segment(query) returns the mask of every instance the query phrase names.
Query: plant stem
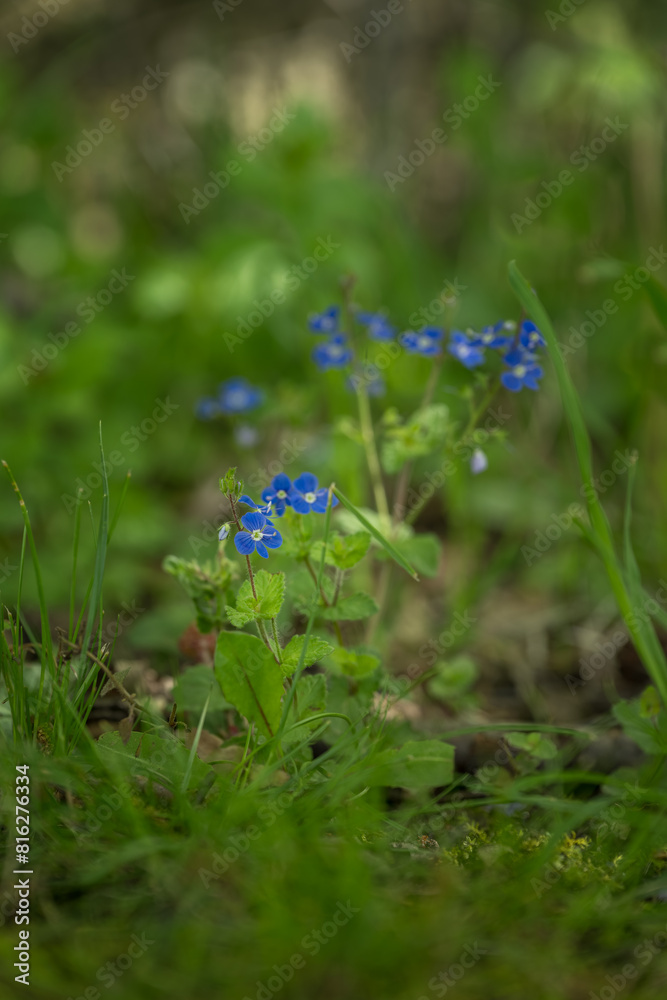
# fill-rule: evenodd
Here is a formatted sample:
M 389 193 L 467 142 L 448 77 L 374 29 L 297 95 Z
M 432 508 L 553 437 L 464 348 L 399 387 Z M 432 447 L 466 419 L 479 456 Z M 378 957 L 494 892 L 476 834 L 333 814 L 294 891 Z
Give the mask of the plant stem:
M 364 380 L 358 379 L 355 388 L 358 404 L 360 428 L 363 444 L 377 511 L 383 521 L 389 526 L 390 520 L 389 507 L 382 477 L 381 465 L 378 454 L 369 401 Z M 355 323 L 351 297 L 355 279 L 351 277 L 343 280 L 342 285 L 344 309 L 349 335 L 354 347 L 356 348 Z M 359 355 L 357 350 L 354 355 Z
M 265 626 L 261 619 L 257 619 L 256 624 L 261 638 L 264 643 L 272 654 L 277 663 L 282 662 L 279 658 L 280 654 L 278 645 L 278 653 L 274 650 L 269 639 Z M 258 600 L 250 557 L 251 556 L 245 555 L 249 579 L 254 599 Z M 234 497 L 230 494 L 226 494 L 231 506 L 232 514 L 236 526 L 239 531 L 243 529 L 238 516 Z

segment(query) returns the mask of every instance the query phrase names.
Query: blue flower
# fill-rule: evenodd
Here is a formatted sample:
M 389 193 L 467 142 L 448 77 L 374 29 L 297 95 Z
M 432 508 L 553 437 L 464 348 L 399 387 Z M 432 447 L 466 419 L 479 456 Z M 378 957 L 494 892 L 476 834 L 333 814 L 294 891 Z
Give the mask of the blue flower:
M 259 433 L 256 428 L 248 424 L 239 424 L 234 429 L 234 438 L 239 447 L 246 448 L 252 448 L 259 442 Z
M 281 546 L 283 541 L 282 536 L 259 511 L 253 511 L 242 516 L 241 521 L 244 530 L 238 531 L 234 539 L 235 546 L 240 554 L 249 555 L 255 551 L 263 558 L 268 558 L 267 548 L 275 549 Z
M 425 356 L 434 356 L 441 353 L 441 349 L 440 342 L 444 333 L 440 328 L 432 327 L 426 327 L 418 332 L 408 331 L 402 334 L 399 339 L 401 343 L 409 353 L 416 353 Z
M 338 369 L 346 367 L 352 359 L 353 353 L 347 345 L 347 337 L 343 334 L 336 334 L 327 341 L 318 345 L 313 349 L 312 357 L 315 362 L 322 371 L 330 369 Z
M 292 503 L 289 495 L 292 488 L 292 482 L 286 474 L 280 473 L 273 478 L 271 485 L 263 490 L 261 495 L 263 500 L 268 501 L 270 508 L 273 508 L 275 515 L 281 517 L 284 515 L 286 507 Z
M 306 472 L 294 480 L 289 497 L 291 505 L 298 513 L 309 514 L 311 510 L 317 513 L 325 513 L 327 508 L 329 491 L 325 488 L 318 488 L 318 480 L 313 474 Z M 331 507 L 338 506 L 338 499 L 332 494 Z
M 519 392 L 524 386 L 532 390 L 539 389 L 538 381 L 543 375 L 543 369 L 536 364 L 535 356 L 518 348 L 507 353 L 503 360 L 511 370 L 501 374 L 501 382 L 507 389 L 513 392 Z
M 220 527 L 218 537 L 220 541 L 224 541 L 228 537 L 230 529 L 230 523 L 225 523 Z
M 338 324 L 340 311 L 339 307 L 334 305 L 321 313 L 311 316 L 308 322 L 311 331 L 316 334 L 323 334 L 328 335 L 335 334 L 339 332 Z
M 453 331 L 447 350 L 466 367 L 471 369 L 484 363 L 484 354 L 482 349 L 469 340 L 469 338 L 462 331 Z
M 477 447 L 473 452 L 470 461 L 470 468 L 473 475 L 477 475 L 485 471 L 488 467 L 488 459 L 484 451 Z
M 501 334 L 501 331 L 509 327 L 502 320 L 494 325 L 483 327 L 481 333 L 476 333 L 470 330 L 470 342 L 471 346 L 480 347 L 486 347 L 494 349 L 501 349 L 509 348 L 512 344 L 514 339 L 512 335 Z
M 535 324 L 529 320 L 524 320 L 521 325 L 519 332 L 519 342 L 522 347 L 529 351 L 533 351 L 537 348 L 547 346 L 543 336 Z
M 252 386 L 245 378 L 236 377 L 229 379 L 220 385 L 218 399 L 219 408 L 223 413 L 230 414 L 243 413 L 258 406 L 262 401 L 263 396 L 260 390 Z
M 356 312 L 356 318 L 359 323 L 367 327 L 367 332 L 371 339 L 382 341 L 393 340 L 396 330 L 390 325 L 385 316 L 364 311 Z
M 215 399 L 209 398 L 203 398 L 196 403 L 195 408 L 195 414 L 198 419 L 206 421 L 211 420 L 220 415 L 220 408 L 218 403 Z
M 250 507 L 255 511 L 259 512 L 267 519 L 268 523 L 272 523 L 268 519 L 272 514 L 272 504 L 270 502 L 265 505 L 258 505 L 248 494 L 243 494 L 238 498 L 238 502 L 242 503 Z

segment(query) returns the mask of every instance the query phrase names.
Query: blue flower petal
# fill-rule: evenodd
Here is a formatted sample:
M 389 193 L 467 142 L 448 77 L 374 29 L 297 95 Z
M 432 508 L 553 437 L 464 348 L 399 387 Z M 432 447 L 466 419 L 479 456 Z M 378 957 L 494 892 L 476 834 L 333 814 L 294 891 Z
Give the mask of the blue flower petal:
M 294 486 L 299 492 L 303 493 L 316 492 L 318 488 L 318 482 L 317 478 L 314 474 L 307 472 L 303 472 L 298 478 L 294 480 Z
M 291 504 L 295 511 L 301 514 L 309 514 L 311 510 L 311 507 L 304 498 L 298 491 L 293 490 L 290 496 Z
M 262 540 L 265 545 L 270 548 L 275 549 L 281 546 L 283 542 L 283 539 L 281 535 L 277 530 L 273 529 L 272 531 L 264 533 Z
M 256 551 L 263 559 L 268 559 L 268 552 L 265 546 L 261 541 L 256 541 Z
M 238 531 L 234 538 L 234 542 L 237 549 L 241 554 L 248 555 L 252 553 L 255 549 L 256 544 L 248 532 L 244 531 Z
M 263 529 L 267 523 L 266 517 L 257 511 L 253 511 L 246 514 L 241 518 L 241 522 L 246 529 L 250 532 Z

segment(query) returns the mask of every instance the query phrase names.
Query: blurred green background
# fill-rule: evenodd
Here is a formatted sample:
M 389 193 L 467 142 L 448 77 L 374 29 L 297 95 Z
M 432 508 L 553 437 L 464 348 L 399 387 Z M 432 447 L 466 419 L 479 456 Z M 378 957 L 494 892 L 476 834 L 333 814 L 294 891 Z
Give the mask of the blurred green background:
M 71 0 L 64 6 L 10 0 L 1 15 L 0 97 L 4 122 L 0 144 L 0 452 L 20 482 L 36 530 L 52 607 L 66 615 L 74 518 L 70 499 L 83 484 L 97 512 L 98 421 L 102 422 L 106 452 L 118 452 L 111 480 L 113 504 L 130 469 L 131 484 L 109 557 L 104 605 L 111 618 L 124 600 L 147 609 L 118 643 L 125 652 L 175 655 L 176 638 L 192 616 L 186 600 L 160 568 L 165 554 L 193 555 L 192 539 L 222 520 L 216 480 L 231 464 L 247 479 L 293 441 L 300 457 L 291 472 L 311 468 L 366 503 L 359 449 L 335 429 L 352 404 L 338 374 L 315 371 L 306 316 L 336 301 L 340 274 L 356 273 L 358 301 L 367 309 L 385 308 L 403 330 L 415 309 L 435 309 L 453 286 L 461 291 L 454 308 L 433 319 L 463 328 L 519 316 L 506 279 L 506 262 L 515 257 L 549 309 L 564 344 L 611 299 L 619 307 L 567 358 L 583 397 L 600 471 L 609 468 L 616 449 L 638 448 L 640 465 L 635 526 L 638 555 L 651 593 L 665 566 L 667 343 L 640 281 L 626 282 L 664 240 L 666 10 L 651 2 L 506 3 L 416 1 L 372 7 L 354 0 L 231 3 Z M 418 527 L 439 531 L 445 541 L 444 570 L 426 587 L 436 609 L 404 641 L 418 646 L 456 603 L 479 606 L 491 649 L 501 618 L 523 619 L 549 648 L 531 661 L 566 667 L 576 657 L 574 629 L 593 617 L 602 627 L 613 615 L 603 574 L 573 529 L 530 567 L 520 550 L 580 496 L 555 382 L 549 368 L 541 393 L 511 398 L 507 443 L 491 448 L 489 472 L 472 480 L 464 469 L 423 511 Z M 232 375 L 243 375 L 265 392 L 265 404 L 241 423 L 257 429 L 257 444 L 240 446 L 239 420 L 198 421 L 195 404 Z M 0 488 L 2 601 L 15 601 L 22 524 L 9 483 Z M 414 357 L 388 369 L 388 401 L 409 413 L 418 403 L 427 369 Z M 249 338 L 230 345 L 239 325 L 277 288 L 286 296 Z M 289 280 L 320 241 L 337 244 L 311 275 Z M 621 476 L 604 497 L 616 525 L 625 499 Z M 406 166 L 438 127 L 447 135 L 417 167 Z M 175 407 L 166 421 L 150 424 L 158 400 Z M 196 197 L 233 160 L 238 172 Z M 89 568 L 93 534 L 87 522 L 82 564 Z M 34 600 L 33 579 L 25 579 L 26 603 Z M 572 178 L 557 194 L 563 170 Z M 438 397 L 450 402 L 444 379 Z M 62 333 L 77 321 L 78 336 Z

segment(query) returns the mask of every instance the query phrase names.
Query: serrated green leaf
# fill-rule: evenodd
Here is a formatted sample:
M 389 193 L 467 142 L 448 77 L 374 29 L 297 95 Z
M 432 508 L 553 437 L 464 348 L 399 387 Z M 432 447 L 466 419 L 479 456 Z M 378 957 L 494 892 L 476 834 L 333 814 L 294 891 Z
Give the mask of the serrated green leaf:
M 282 652 L 283 659 L 281 664 L 284 676 L 289 676 L 298 666 L 306 638 L 304 635 L 298 635 L 291 639 Z M 304 659 L 304 666 L 310 666 L 330 653 L 334 647 L 328 642 L 316 636 L 310 636 Z
M 327 547 L 326 558 L 326 564 L 344 570 L 350 569 L 360 561 L 366 554 L 369 548 L 371 540 L 370 534 L 365 531 L 358 531 L 351 534 L 343 535 L 336 533 L 332 534 Z M 315 561 L 319 562 L 322 552 L 322 542 L 316 542 L 311 549 L 311 556 Z
M 337 601 L 337 605 L 321 608 L 320 617 L 332 621 L 343 621 L 362 620 L 369 617 L 378 611 L 378 606 L 370 595 L 362 593 L 358 593 Z
M 282 671 L 267 647 L 255 636 L 245 633 L 223 631 L 218 638 L 215 653 L 215 674 L 225 697 L 250 722 L 255 723 L 259 731 L 267 736 L 273 736 L 280 722 L 283 687 Z
M 412 788 L 430 788 L 447 785 L 451 782 L 453 775 L 454 747 L 438 740 L 409 741 L 401 747 L 381 752 L 374 759 L 374 765 L 370 774 L 363 777 L 365 783 L 372 786 L 383 785 Z
M 344 675 L 357 678 L 365 676 L 373 672 L 381 663 L 380 657 L 374 653 L 361 649 L 349 650 L 343 647 L 338 647 L 331 653 L 331 658 Z
M 277 615 L 281 609 L 285 593 L 286 582 L 284 573 L 272 574 L 264 570 L 260 570 L 254 575 L 257 598 L 254 597 L 250 581 L 246 580 L 241 587 L 234 608 L 228 607 L 227 612 L 228 618 L 235 627 L 241 627 L 251 621 L 262 619 L 267 620 Z

